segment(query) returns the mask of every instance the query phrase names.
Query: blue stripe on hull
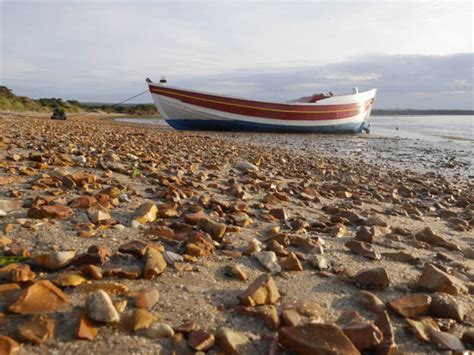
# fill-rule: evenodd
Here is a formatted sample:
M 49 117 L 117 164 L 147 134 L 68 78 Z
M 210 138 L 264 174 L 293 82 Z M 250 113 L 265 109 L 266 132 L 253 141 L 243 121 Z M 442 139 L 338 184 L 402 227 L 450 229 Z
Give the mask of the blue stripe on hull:
M 365 123 L 349 123 L 336 125 L 316 126 L 293 126 L 269 124 L 264 124 L 260 123 L 234 120 L 211 120 L 177 119 L 169 119 L 171 120 L 166 120 L 169 125 L 178 130 L 192 130 L 215 131 L 238 131 L 261 132 L 274 132 L 297 133 L 358 133 L 362 132 Z

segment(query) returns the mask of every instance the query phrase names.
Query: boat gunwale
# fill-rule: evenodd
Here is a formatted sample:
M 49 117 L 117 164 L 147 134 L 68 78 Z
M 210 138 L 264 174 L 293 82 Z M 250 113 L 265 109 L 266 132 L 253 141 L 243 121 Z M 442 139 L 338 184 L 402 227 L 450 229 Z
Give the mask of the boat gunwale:
M 314 103 L 285 102 L 261 101 L 245 98 L 214 93 L 189 89 L 185 89 L 178 87 L 156 83 L 148 83 L 149 88 L 151 93 L 155 93 L 152 91 L 152 87 L 161 88 L 168 88 L 172 90 L 176 90 L 184 92 L 190 92 L 190 93 L 206 95 L 218 98 L 222 98 L 229 99 L 246 101 L 251 102 L 258 104 L 271 104 L 276 105 L 299 106 L 306 106 L 310 107 L 323 106 L 328 106 L 358 104 L 358 102 L 348 103 L 344 104 L 338 103 L 323 103 L 326 99 L 341 98 L 347 98 L 354 97 L 354 101 L 361 101 L 356 99 L 356 96 L 360 96 L 365 95 L 369 96 L 369 93 L 373 93 L 371 99 L 374 99 L 376 94 L 377 89 L 374 88 L 372 89 L 355 94 L 338 95 L 322 99 Z M 156 93 L 154 94 L 160 95 Z
M 335 106 L 337 105 L 325 105 L 327 109 L 321 111 L 311 110 L 313 111 L 294 110 L 290 110 L 278 109 L 266 107 L 260 107 L 220 101 L 213 100 L 187 95 L 171 92 L 161 91 L 169 95 L 161 94 L 155 91 L 151 91 L 151 93 L 156 95 L 161 96 L 172 98 L 180 100 L 172 95 L 177 96 L 185 97 L 192 100 L 204 101 L 216 104 L 231 106 L 262 111 L 278 112 L 283 113 L 306 114 L 319 114 L 340 113 L 356 111 L 366 111 L 371 104 L 372 99 L 368 99 L 362 102 L 349 104 L 344 105 L 358 105 L 356 107 L 346 108 L 330 109 L 330 106 Z M 317 106 L 310 106 L 315 108 L 319 107 L 323 108 L 323 105 Z M 336 106 L 340 106 L 345 104 L 342 104 Z M 184 100 L 183 103 L 187 103 Z M 246 100 L 252 102 L 251 100 Z

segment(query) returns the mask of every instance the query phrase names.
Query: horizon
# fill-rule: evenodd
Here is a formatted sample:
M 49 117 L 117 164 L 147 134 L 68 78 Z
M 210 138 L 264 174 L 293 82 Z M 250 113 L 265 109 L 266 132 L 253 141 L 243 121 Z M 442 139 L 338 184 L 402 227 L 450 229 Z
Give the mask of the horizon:
M 190 1 L 126 2 L 98 1 L 83 2 L 35 1 L 16 1 L 2 0 L 0 4 L 1 35 L 0 84 L 8 86 L 18 95 L 34 98 L 60 97 L 65 100 L 77 100 L 83 102 L 118 102 L 146 89 L 145 76 L 157 81 L 164 74 L 171 85 L 261 100 L 284 101 L 318 92 L 334 91 L 337 95 L 349 91 L 356 86 L 362 91 L 376 86 L 378 90 L 374 109 L 474 110 L 474 55 L 472 45 L 472 3 L 463 1 L 454 3 L 436 1 L 404 3 L 399 1 L 305 2 L 236 1 L 221 3 Z M 151 98 L 145 95 L 133 103 L 151 103 Z

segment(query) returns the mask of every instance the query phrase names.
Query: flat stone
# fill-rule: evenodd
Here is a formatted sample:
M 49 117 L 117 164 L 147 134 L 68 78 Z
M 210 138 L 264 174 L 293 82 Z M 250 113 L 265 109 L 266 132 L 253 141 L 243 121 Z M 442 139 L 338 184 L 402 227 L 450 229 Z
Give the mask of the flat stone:
M 424 317 L 417 320 L 407 318 L 406 321 L 409 327 L 409 330 L 414 333 L 417 338 L 422 341 L 429 341 L 431 332 L 440 330 L 438 325 L 432 318 L 428 317 Z
M 377 251 L 375 249 L 372 245 L 368 243 L 355 240 L 351 240 L 346 243 L 345 246 L 351 250 L 352 252 L 356 254 L 372 260 L 380 260 L 381 258 L 381 254 Z
M 175 204 L 163 204 L 158 207 L 158 215 L 162 218 L 172 218 L 179 217 L 180 214 L 179 213 L 177 210 L 177 205 Z
M 241 161 L 234 165 L 235 168 L 241 171 L 248 172 L 254 172 L 259 171 L 259 168 L 253 164 L 249 162 L 245 161 Z
M 103 275 L 102 270 L 100 267 L 95 265 L 90 264 L 84 266 L 80 268 L 80 270 L 85 276 L 94 280 L 101 280 L 103 279 Z
M 302 320 L 300 315 L 296 310 L 292 309 L 284 309 L 282 312 L 280 317 L 283 324 L 283 326 L 296 326 L 301 324 Z
M 213 334 L 207 331 L 203 330 L 194 330 L 189 334 L 188 339 L 188 344 L 193 350 L 198 351 L 206 351 L 214 346 L 215 342 L 215 338 Z
M 429 295 L 419 294 L 414 294 L 412 295 L 402 296 L 392 300 L 387 303 L 389 307 L 400 315 L 406 318 L 416 318 L 422 316 L 427 315 L 432 299 Z
M 79 339 L 83 339 L 92 340 L 97 336 L 98 332 L 98 330 L 86 316 L 85 314 L 81 314 L 79 319 L 79 323 L 77 331 L 76 336 Z
M 463 342 L 465 344 L 471 347 L 471 348 L 474 347 L 474 330 L 468 330 L 464 332 L 461 339 Z
M 253 224 L 253 220 L 244 212 L 236 212 L 228 216 L 232 221 L 233 224 L 240 227 L 247 227 Z
M 7 265 L 0 268 L 0 279 L 6 280 L 10 282 L 26 282 L 35 279 L 36 275 L 31 269 L 29 265 L 20 263 L 12 263 Z
M 159 298 L 159 291 L 155 289 L 156 290 L 143 290 L 138 293 L 135 297 L 135 303 L 137 307 L 149 310 L 150 309 L 158 302 Z
M 113 282 L 101 282 L 97 283 L 93 283 L 81 285 L 76 289 L 81 292 L 88 293 L 92 293 L 101 290 L 105 291 L 109 294 L 118 295 L 128 295 L 129 291 L 128 292 L 128 287 L 122 284 L 117 283 Z
M 376 354 L 391 354 L 397 351 L 397 346 L 395 340 L 395 335 L 394 330 L 387 312 L 386 311 L 382 311 L 378 313 L 374 323 L 381 331 L 383 335 L 383 339 L 381 343 L 376 346 L 374 350 Z
M 112 253 L 109 247 L 105 245 L 91 245 L 88 249 L 86 253 L 77 254 L 75 258 L 72 262 L 72 265 L 78 267 L 86 265 L 103 265 L 107 259 Z
M 367 291 L 360 291 L 355 294 L 358 304 L 359 304 L 366 309 L 375 313 L 379 313 L 380 312 L 385 311 L 385 306 L 378 296 L 372 293 Z
M 56 286 L 61 287 L 66 287 L 77 286 L 83 284 L 87 282 L 87 280 L 83 274 L 79 271 L 68 271 L 70 272 L 66 272 L 58 274 L 49 281 L 53 282 Z
M 21 202 L 16 200 L 2 200 L 4 199 L 0 200 L 0 210 L 5 212 L 6 213 L 17 210 L 21 207 Z
M 174 335 L 174 331 L 170 325 L 163 323 L 154 323 L 146 330 L 146 334 L 151 338 L 163 338 L 170 337 Z
M 276 255 L 281 257 L 284 256 L 288 256 L 289 253 L 288 250 L 286 250 L 284 246 L 277 242 L 276 240 L 272 239 L 267 243 L 266 250 L 275 252 Z
M 279 342 L 283 347 L 301 354 L 348 354 L 359 355 L 360 353 L 349 339 L 337 325 L 333 324 L 310 323 L 298 326 L 281 328 L 278 332 L 278 338 Z
M 277 302 L 280 298 L 280 294 L 276 285 L 273 279 L 270 275 L 266 274 L 262 274 L 254 280 L 254 281 L 239 297 L 243 306 L 252 306 L 268 304 L 273 304 Z
M 198 211 L 200 212 L 188 213 L 184 214 L 183 217 L 185 222 L 192 225 L 197 225 L 200 220 L 203 219 L 208 219 L 209 216 L 204 212 L 202 211 Z
M 69 207 L 79 209 L 87 209 L 96 205 L 97 203 L 97 199 L 93 196 L 81 196 L 74 199 L 69 202 Z
M 215 250 L 213 239 L 206 233 L 201 231 L 197 231 L 191 233 L 188 237 L 188 241 L 186 244 L 186 250 L 185 254 L 195 257 L 199 257 L 208 256 L 214 254 Z
M 296 271 L 302 271 L 304 270 L 302 265 L 295 253 L 291 252 L 280 264 L 285 270 Z
M 14 355 L 18 353 L 19 352 L 21 348 L 20 344 L 15 341 L 15 340 L 8 336 L 0 335 L 0 354 L 10 355 Z
M 22 324 L 18 328 L 18 332 L 19 336 L 23 341 L 27 341 L 39 345 L 44 343 L 54 337 L 55 325 L 55 321 L 51 318 L 45 315 L 36 315 L 30 320 Z
M 236 264 L 235 264 L 228 266 L 229 273 L 237 278 L 242 281 L 246 281 L 248 278 L 245 272 L 241 266 Z
M 148 247 L 145 254 L 145 258 L 144 279 L 152 279 L 159 275 L 163 273 L 167 265 L 162 253 L 157 249 L 153 247 Z
M 466 349 L 462 343 L 459 338 L 452 334 L 446 332 L 436 331 L 432 331 L 430 334 L 430 338 L 431 342 L 437 346 L 440 350 L 459 351 L 463 351 Z
M 299 301 L 294 304 L 295 309 L 298 313 L 303 316 L 310 318 L 314 321 L 321 321 L 324 311 L 323 307 L 316 303 L 308 301 Z
M 148 244 L 145 243 L 139 240 L 135 240 L 129 242 L 125 244 L 120 245 L 118 250 L 122 253 L 126 253 L 131 254 L 137 257 L 143 257 L 145 254 L 148 247 Z
M 122 321 L 124 326 L 130 331 L 136 332 L 140 330 L 144 330 L 149 328 L 156 320 L 156 317 L 145 309 L 138 308 L 129 311 L 123 316 Z
M 253 254 L 253 256 L 257 258 L 258 261 L 269 271 L 273 273 L 277 273 L 281 272 L 281 266 L 279 265 L 277 257 L 275 253 L 271 251 L 261 251 L 261 252 Z
M 358 320 L 354 320 L 350 322 L 341 326 L 342 330 L 359 351 L 362 351 L 373 348 L 380 344 L 383 338 L 383 335 L 379 328 L 371 322 Z
M 245 354 L 245 347 L 250 340 L 246 335 L 240 332 L 235 331 L 231 329 L 223 327 L 219 331 L 217 335 L 217 342 L 222 349 L 224 350 L 225 354 L 234 355 Z
M 105 221 L 111 220 L 112 218 L 108 211 L 101 207 L 97 207 L 99 208 L 91 208 L 87 211 L 87 215 L 91 223 L 98 225 Z
M 8 309 L 12 312 L 22 314 L 27 314 L 44 312 L 55 311 L 62 306 L 68 303 L 69 300 L 67 295 L 49 281 L 45 280 L 41 280 L 34 283 L 34 284 L 23 290 L 20 296 Z
M 121 319 L 111 300 L 109 295 L 103 290 L 99 290 L 95 292 L 90 294 L 86 299 L 85 307 L 88 317 L 96 321 L 106 323 L 110 323 L 117 322 Z
M 145 224 L 150 222 L 154 222 L 156 220 L 158 212 L 158 208 L 157 207 L 154 203 L 148 201 L 143 203 L 142 203 L 135 212 L 133 218 L 133 220 L 141 224 Z
M 340 223 L 338 223 L 333 226 L 327 229 L 327 231 L 331 237 L 336 238 L 340 238 L 348 236 L 350 234 L 349 231 L 346 226 Z
M 324 256 L 316 254 L 313 254 L 309 256 L 307 261 L 316 269 L 319 270 L 327 270 L 330 266 L 327 260 Z
M 193 321 L 188 321 L 190 322 L 186 322 L 174 327 L 174 331 L 177 333 L 183 333 L 187 335 L 188 334 L 193 331 L 197 329 L 197 323 Z
M 110 196 L 112 198 L 120 197 L 121 191 L 118 187 L 114 186 L 110 186 L 100 191 L 100 194 L 102 194 Z
M 219 241 L 223 239 L 222 238 L 226 230 L 226 225 L 222 223 L 217 223 L 210 220 L 206 218 L 203 218 L 198 221 L 197 227 L 210 235 L 214 239 Z
M 397 252 L 390 252 L 382 253 L 382 257 L 386 259 L 387 259 L 400 262 L 412 263 L 417 262 L 418 258 L 409 253 L 401 251 Z
M 377 268 L 360 270 L 355 277 L 356 282 L 362 287 L 367 288 L 372 288 L 380 290 L 384 290 L 390 286 L 390 281 L 387 274 L 385 269 L 381 267 Z
M 454 319 L 458 322 L 462 322 L 465 318 L 466 314 L 464 307 L 452 295 L 444 293 L 436 293 L 432 295 L 432 300 L 429 311 L 430 315 L 434 317 Z
M 284 221 L 288 219 L 288 215 L 285 209 L 281 208 L 274 208 L 269 211 L 269 214 L 278 220 Z
M 75 251 L 65 251 L 61 252 L 54 252 L 40 255 L 32 257 L 32 261 L 37 265 L 48 269 L 55 270 L 63 268 L 69 265 L 75 257 L 76 253 Z
M 415 238 L 420 241 L 427 243 L 434 246 L 439 246 L 449 250 L 452 250 L 461 251 L 461 250 L 458 244 L 450 242 L 446 240 L 440 236 L 436 235 L 431 229 L 430 227 L 427 227 L 415 234 Z
M 450 275 L 433 265 L 427 263 L 424 267 L 421 275 L 417 283 L 418 287 L 425 290 L 433 292 L 442 292 L 447 293 L 453 295 L 459 295 L 468 293 L 467 287 L 461 283 L 461 281 Z
M 38 219 L 42 219 L 46 218 L 51 219 L 66 219 L 71 217 L 75 213 L 72 209 L 66 206 L 57 204 L 59 205 L 45 205 L 38 207 L 33 207 L 28 210 L 27 215 L 28 218 Z
M 373 232 L 373 228 L 371 229 L 365 226 L 360 226 L 356 233 L 354 240 L 368 243 L 372 243 L 373 242 L 375 233 Z
M 273 330 L 279 329 L 280 321 L 276 307 L 272 305 L 263 305 L 261 306 L 252 307 L 238 306 L 236 307 L 236 311 L 238 314 L 245 315 L 253 317 L 262 319 L 266 325 L 268 327 Z

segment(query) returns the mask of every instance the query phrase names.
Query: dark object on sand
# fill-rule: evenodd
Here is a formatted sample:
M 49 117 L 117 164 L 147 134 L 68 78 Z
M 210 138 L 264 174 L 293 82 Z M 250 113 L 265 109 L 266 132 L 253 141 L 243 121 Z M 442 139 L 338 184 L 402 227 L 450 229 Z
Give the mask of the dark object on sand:
M 51 119 L 56 120 L 65 120 L 67 119 L 66 114 L 64 110 L 59 108 L 55 108 L 51 117 Z

